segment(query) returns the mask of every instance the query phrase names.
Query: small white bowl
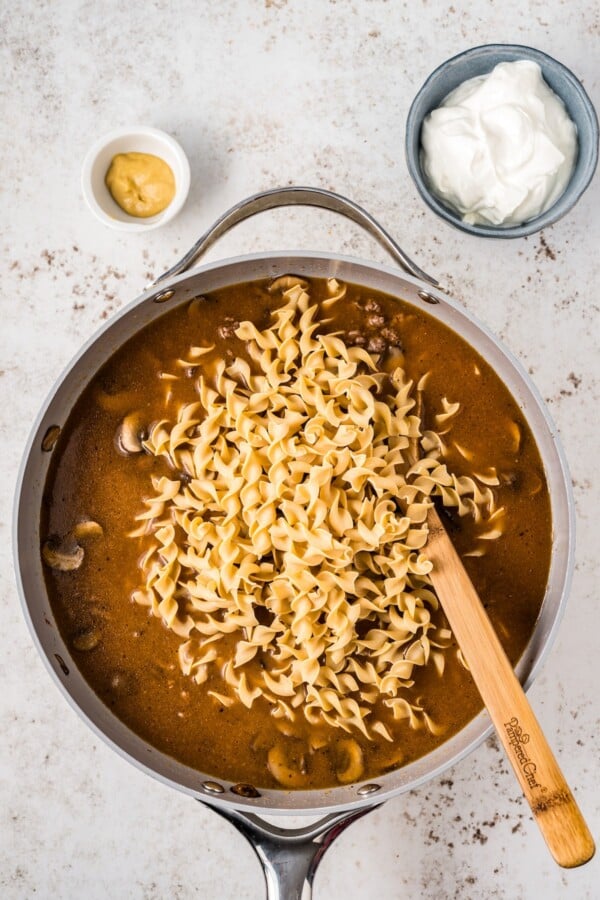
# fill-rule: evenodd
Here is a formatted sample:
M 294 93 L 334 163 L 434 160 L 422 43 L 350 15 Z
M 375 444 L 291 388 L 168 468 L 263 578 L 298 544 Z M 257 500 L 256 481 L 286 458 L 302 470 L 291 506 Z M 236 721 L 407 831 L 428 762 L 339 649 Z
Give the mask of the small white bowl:
M 90 209 L 99 220 L 114 229 L 132 232 L 140 232 L 156 228 L 172 220 L 181 210 L 187 198 L 190 185 L 190 168 L 188 160 L 181 146 L 167 133 L 151 127 L 140 126 L 118 129 L 110 132 L 96 142 L 89 151 L 83 163 L 81 179 L 83 195 Z M 175 179 L 175 196 L 169 205 L 159 214 L 146 218 L 131 216 L 119 207 L 112 197 L 105 183 L 105 177 L 113 157 L 118 153 L 137 152 L 152 154 L 163 159 L 172 169 Z

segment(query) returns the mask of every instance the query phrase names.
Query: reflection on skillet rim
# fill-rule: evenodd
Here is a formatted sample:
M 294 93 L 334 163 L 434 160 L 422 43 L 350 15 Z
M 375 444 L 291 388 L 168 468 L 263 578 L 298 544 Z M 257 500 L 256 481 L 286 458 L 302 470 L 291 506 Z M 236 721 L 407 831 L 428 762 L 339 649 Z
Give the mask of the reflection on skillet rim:
M 132 763 L 165 783 L 200 799 L 265 813 L 321 813 L 354 809 L 387 799 L 433 778 L 473 750 L 492 730 L 484 711 L 456 735 L 425 756 L 378 779 L 379 790 L 366 792 L 362 783 L 323 790 L 292 791 L 262 788 L 255 797 L 231 791 L 232 783 L 221 781 L 223 792 L 214 793 L 214 779 L 180 763 L 151 747 L 114 716 L 83 679 L 54 623 L 44 581 L 40 556 L 39 514 L 51 453 L 42 451 L 42 441 L 50 426 L 63 424 L 78 397 L 95 372 L 133 333 L 164 313 L 165 308 L 187 302 L 195 296 L 233 284 L 290 273 L 317 278 L 333 277 L 387 293 L 423 308 L 457 332 L 493 366 L 525 414 L 539 448 L 548 481 L 553 521 L 553 548 L 548 586 L 536 628 L 515 671 L 529 687 L 556 633 L 568 593 L 573 566 L 574 532 L 573 504 L 566 463 L 552 422 L 527 374 L 487 330 L 455 303 L 410 275 L 401 274 L 394 268 L 321 253 L 299 254 L 282 253 L 254 254 L 209 264 L 155 286 L 128 305 L 87 342 L 57 382 L 34 425 L 19 476 L 16 495 L 14 533 L 17 580 L 25 614 L 35 642 L 50 673 L 67 699 L 97 735 Z

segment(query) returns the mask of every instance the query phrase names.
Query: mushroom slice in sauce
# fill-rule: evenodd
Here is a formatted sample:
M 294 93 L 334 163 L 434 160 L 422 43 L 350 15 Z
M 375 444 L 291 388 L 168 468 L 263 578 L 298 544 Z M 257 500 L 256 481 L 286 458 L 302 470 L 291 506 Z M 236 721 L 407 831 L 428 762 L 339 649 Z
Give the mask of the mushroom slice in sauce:
M 347 784 L 357 781 L 361 778 L 364 767 L 362 750 L 357 742 L 353 739 L 349 738 L 338 742 L 335 750 L 336 776 L 339 782 L 343 784 Z
M 132 455 L 141 453 L 143 449 L 141 431 L 142 421 L 139 413 L 136 412 L 126 415 L 117 430 L 116 437 L 116 442 L 117 448 L 123 455 Z
M 296 758 L 281 744 L 276 744 L 269 750 L 267 758 L 267 764 L 270 772 L 277 781 L 282 785 L 288 787 L 302 787 L 306 782 L 306 763 L 303 753 Z
M 97 522 L 93 520 L 84 520 L 74 526 L 72 533 L 73 537 L 77 539 L 89 537 L 102 537 L 104 533 L 102 526 Z
M 72 645 L 77 651 L 87 652 L 96 648 L 100 642 L 101 637 L 97 628 L 92 627 L 80 632 L 72 639 Z
M 42 557 L 45 563 L 51 568 L 62 572 L 73 571 L 79 568 L 83 562 L 84 554 L 83 548 L 73 540 L 60 541 L 60 539 L 50 538 L 42 545 Z

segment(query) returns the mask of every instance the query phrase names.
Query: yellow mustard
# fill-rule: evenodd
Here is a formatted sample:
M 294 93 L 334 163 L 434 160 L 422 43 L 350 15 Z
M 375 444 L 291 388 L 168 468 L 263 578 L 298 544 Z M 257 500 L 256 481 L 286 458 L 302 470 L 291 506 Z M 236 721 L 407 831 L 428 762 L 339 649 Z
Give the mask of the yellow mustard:
M 105 177 L 105 182 L 110 193 L 117 204 L 129 215 L 144 218 L 156 215 L 164 210 L 171 202 L 175 194 L 175 179 L 172 169 L 163 159 L 151 154 L 136 152 L 116 154 L 112 160 Z

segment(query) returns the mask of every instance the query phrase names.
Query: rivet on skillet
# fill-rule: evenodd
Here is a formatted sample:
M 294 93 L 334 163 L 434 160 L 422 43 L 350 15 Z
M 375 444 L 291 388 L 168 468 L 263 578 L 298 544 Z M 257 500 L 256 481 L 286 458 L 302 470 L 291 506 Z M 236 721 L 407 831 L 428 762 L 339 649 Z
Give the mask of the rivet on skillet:
M 357 792 L 359 796 L 367 796 L 372 794 L 376 792 L 381 789 L 381 785 L 372 783 L 370 784 L 366 784 L 359 788 Z
M 153 301 L 156 303 L 160 303 L 165 302 L 173 297 L 176 291 L 172 289 L 168 289 L 154 296 Z
M 56 425 L 51 425 L 46 431 L 41 443 L 41 448 L 43 452 L 48 452 L 52 450 L 56 444 L 61 430 L 60 426 Z
M 231 787 L 231 791 L 236 794 L 242 797 L 249 798 L 256 798 L 261 796 L 257 789 L 253 785 L 244 783 L 239 783 Z
M 420 298 L 426 302 L 433 305 L 439 304 L 440 301 L 428 292 L 424 290 L 419 290 L 417 293 Z
M 224 787 L 220 784 L 216 782 L 210 781 L 206 781 L 201 784 L 201 787 L 206 791 L 210 793 L 220 794 L 225 792 Z

